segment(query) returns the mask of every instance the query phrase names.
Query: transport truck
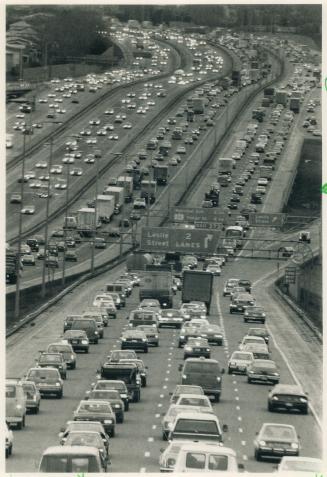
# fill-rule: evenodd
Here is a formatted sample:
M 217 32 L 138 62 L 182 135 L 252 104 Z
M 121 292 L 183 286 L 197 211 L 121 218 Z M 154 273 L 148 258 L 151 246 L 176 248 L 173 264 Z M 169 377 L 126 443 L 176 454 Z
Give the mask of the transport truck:
M 153 180 L 142 180 L 141 183 L 141 198 L 145 198 L 147 204 L 149 200 L 150 204 L 155 203 L 157 182 Z
M 109 223 L 114 213 L 115 205 L 115 200 L 114 196 L 108 195 L 98 195 L 97 198 L 97 213 L 100 221 L 104 223 Z
M 259 177 L 262 178 L 266 178 L 269 180 L 271 180 L 273 173 L 273 167 L 271 166 L 267 166 L 263 165 L 265 166 L 260 166 L 259 173 Z
M 218 163 L 218 175 L 231 175 L 234 164 L 234 160 L 231 158 L 219 158 Z
M 139 300 L 148 299 L 154 299 L 158 300 L 162 308 L 173 308 L 172 273 L 168 271 L 154 271 L 152 270 L 143 272 L 140 276 Z
M 117 182 L 117 186 L 125 188 L 124 189 L 124 199 L 125 203 L 128 203 L 132 201 L 134 185 L 132 176 L 125 176 L 119 176 Z
M 205 303 L 209 312 L 210 306 L 212 297 L 213 275 L 209 272 L 193 270 L 184 270 L 182 277 L 182 302 L 185 303 L 192 301 L 201 301 Z
M 275 103 L 277 104 L 281 104 L 285 106 L 286 106 L 288 98 L 287 92 L 285 91 L 276 91 L 275 98 Z
M 94 208 L 89 208 L 85 207 L 78 210 L 76 218 L 77 220 L 77 229 L 81 236 L 88 237 L 93 236 L 95 229 L 101 225 L 98 215 L 96 218 L 96 213 Z
M 157 185 L 166 185 L 168 181 L 169 173 L 169 169 L 167 165 L 156 165 L 153 169 L 153 178 L 155 182 L 156 180 Z
M 270 99 L 270 102 L 274 102 L 273 101 L 275 94 L 275 88 L 273 87 L 266 87 L 264 90 L 264 97 Z
M 119 204 L 121 207 L 124 203 L 124 199 L 125 195 L 124 187 L 113 186 L 109 186 L 105 188 L 104 195 L 109 195 L 114 197 L 115 199 L 115 206 L 117 206 Z
M 300 98 L 294 97 L 292 97 L 290 98 L 289 109 L 295 113 L 299 113 L 300 109 Z
M 249 76 L 251 80 L 252 83 L 257 83 L 255 82 L 259 81 L 260 75 L 260 70 L 257 68 L 251 68 L 249 71 Z
M 194 96 L 193 98 L 192 96 L 192 109 L 194 114 L 203 114 L 205 110 L 205 105 L 204 98 Z

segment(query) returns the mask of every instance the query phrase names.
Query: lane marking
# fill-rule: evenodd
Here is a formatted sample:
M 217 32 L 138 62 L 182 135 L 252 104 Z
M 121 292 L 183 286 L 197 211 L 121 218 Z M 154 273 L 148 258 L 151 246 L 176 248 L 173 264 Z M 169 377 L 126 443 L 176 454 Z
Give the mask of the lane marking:
M 153 437 L 149 437 L 148 440 L 148 442 L 153 442 L 154 440 L 154 438 Z
M 160 418 L 160 414 L 155 414 L 156 419 L 157 418 Z
M 236 410 L 240 411 L 238 410 L 240 410 L 240 406 L 236 406 Z
M 238 389 L 236 388 L 233 390 L 236 392 L 238 392 Z
M 162 407 L 162 404 L 160 403 L 159 402 L 158 407 Z
M 241 441 L 241 445 L 244 446 L 246 445 L 246 441 Z
M 169 381 L 169 378 L 167 377 L 163 380 L 168 381 Z
M 141 473 L 145 473 L 146 472 L 146 468 L 144 467 L 142 467 L 139 472 Z
M 242 456 L 242 457 L 244 461 L 247 461 L 248 459 L 249 458 L 245 455 Z
M 170 370 L 166 370 L 166 374 L 170 374 Z
M 239 399 L 238 395 L 237 397 L 236 395 L 235 400 L 238 401 Z
M 240 416 L 239 415 L 237 419 L 240 421 L 242 421 L 242 417 Z
M 167 389 L 167 385 L 165 385 L 164 384 L 163 389 Z
M 169 367 L 173 366 L 169 363 L 168 366 Z
M 164 394 L 161 394 L 160 397 L 161 399 L 164 398 Z
M 157 425 L 153 425 L 152 428 L 154 431 L 157 427 Z
M 151 452 L 147 451 L 144 453 L 144 457 L 150 457 L 150 453 Z

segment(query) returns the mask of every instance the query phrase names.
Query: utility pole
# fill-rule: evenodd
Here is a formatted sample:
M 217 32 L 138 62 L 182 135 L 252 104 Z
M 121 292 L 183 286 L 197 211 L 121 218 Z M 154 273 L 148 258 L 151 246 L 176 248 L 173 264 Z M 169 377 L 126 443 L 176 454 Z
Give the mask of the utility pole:
M 67 166 L 66 187 L 66 198 L 65 217 L 64 238 L 64 251 L 63 255 L 62 276 L 62 284 L 64 287 L 65 283 L 65 258 L 66 238 L 67 224 L 68 210 L 69 190 L 69 184 L 70 168 L 70 164 L 68 161 Z
M 94 209 L 95 211 L 94 218 L 94 222 L 93 239 L 91 245 L 91 273 L 94 274 L 94 269 L 95 249 L 95 241 L 97 222 L 97 206 L 98 186 L 98 181 L 99 165 L 99 161 L 100 157 L 96 157 L 96 174 L 95 195 L 95 205 Z
M 18 258 L 16 264 L 16 286 L 15 303 L 15 307 L 14 314 L 15 318 L 19 318 L 20 308 L 20 298 L 21 266 L 21 259 L 22 225 L 23 215 L 20 210 L 23 209 L 24 199 L 24 188 L 25 166 L 26 140 L 26 135 L 24 132 L 23 137 L 23 152 L 22 167 L 21 190 L 21 202 L 19 212 L 19 220 L 18 243 Z
M 48 229 L 49 209 L 50 201 L 51 187 L 50 182 L 51 184 L 51 169 L 52 165 L 53 145 L 53 138 L 51 135 L 50 140 L 50 154 L 48 168 L 48 174 L 49 176 L 47 192 L 46 211 L 45 234 L 44 240 L 45 242 L 44 246 L 45 254 L 43 263 L 42 276 L 42 284 L 41 295 L 43 299 L 45 297 L 46 289 L 46 265 L 48 249 Z

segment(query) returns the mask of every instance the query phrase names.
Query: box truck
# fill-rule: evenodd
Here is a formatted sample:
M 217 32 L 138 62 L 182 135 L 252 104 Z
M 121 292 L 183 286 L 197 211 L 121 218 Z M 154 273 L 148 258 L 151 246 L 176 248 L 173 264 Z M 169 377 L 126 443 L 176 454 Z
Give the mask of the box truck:
M 115 205 L 115 200 L 114 196 L 108 195 L 98 195 L 97 198 L 97 213 L 100 221 L 104 223 L 109 223 L 114 213 Z

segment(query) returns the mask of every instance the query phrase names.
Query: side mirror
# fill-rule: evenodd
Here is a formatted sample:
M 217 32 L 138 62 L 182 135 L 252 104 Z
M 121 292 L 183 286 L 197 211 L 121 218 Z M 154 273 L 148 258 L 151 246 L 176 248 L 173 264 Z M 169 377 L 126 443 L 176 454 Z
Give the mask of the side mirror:
M 222 432 L 228 432 L 229 429 L 227 424 L 223 424 L 222 430 L 224 431 Z
M 238 465 L 238 469 L 244 471 L 245 469 L 244 464 L 243 463 L 239 463 Z
M 225 374 L 225 368 L 222 368 L 221 371 L 222 374 Z
M 181 364 L 179 364 L 178 369 L 180 371 L 182 371 L 183 367 L 183 365 Z

